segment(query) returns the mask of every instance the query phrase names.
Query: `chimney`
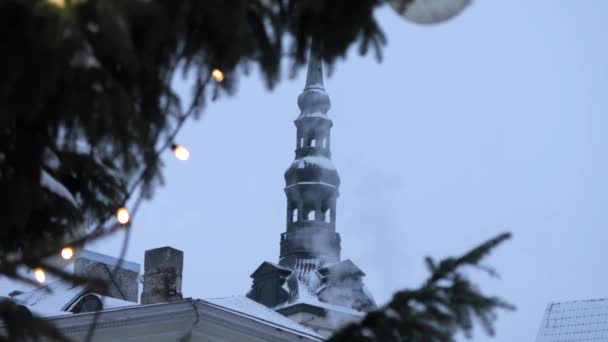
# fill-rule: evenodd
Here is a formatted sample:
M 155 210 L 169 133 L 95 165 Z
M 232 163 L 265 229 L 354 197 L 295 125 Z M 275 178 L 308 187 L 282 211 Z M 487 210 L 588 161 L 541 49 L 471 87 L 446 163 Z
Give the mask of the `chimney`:
M 138 297 L 138 278 L 140 270 L 140 265 L 131 261 L 121 260 L 107 255 L 85 250 L 76 259 L 74 265 L 74 274 L 100 279 L 108 285 L 108 289 L 97 294 L 137 303 Z M 120 264 L 119 268 L 115 270 L 116 266 Z
M 145 251 L 143 291 L 141 297 L 141 304 L 149 304 L 173 301 L 182 299 L 181 289 L 182 281 L 183 259 L 183 252 L 171 247 L 162 247 Z

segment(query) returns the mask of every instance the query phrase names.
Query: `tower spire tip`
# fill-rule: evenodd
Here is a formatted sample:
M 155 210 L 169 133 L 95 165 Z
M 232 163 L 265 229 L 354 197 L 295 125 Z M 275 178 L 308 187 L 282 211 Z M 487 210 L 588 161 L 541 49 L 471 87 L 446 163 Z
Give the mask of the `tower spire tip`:
M 311 87 L 323 88 L 323 74 L 322 61 L 320 55 L 320 48 L 318 43 L 317 45 L 313 39 L 311 46 L 309 57 L 307 76 L 305 88 L 313 88 Z

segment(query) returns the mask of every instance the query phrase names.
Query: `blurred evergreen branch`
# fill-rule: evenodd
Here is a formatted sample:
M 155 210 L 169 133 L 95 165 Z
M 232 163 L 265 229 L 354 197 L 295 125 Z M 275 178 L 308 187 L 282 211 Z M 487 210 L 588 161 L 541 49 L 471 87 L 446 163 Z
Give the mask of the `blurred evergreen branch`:
M 479 322 L 488 335 L 492 336 L 494 332 L 493 324 L 496 319 L 497 309 L 515 310 L 514 306 L 497 297 L 485 296 L 462 272 L 464 267 L 471 266 L 480 269 L 495 277 L 496 272 L 480 265 L 481 260 L 501 243 L 510 238 L 510 233 L 504 233 L 489 240 L 458 258 L 447 258 L 437 263 L 432 258 L 426 258 L 426 264 L 431 274 L 420 288 L 413 290 L 404 290 L 397 293 L 387 305 L 366 315 L 361 322 L 351 324 L 336 333 L 329 342 L 374 342 L 378 341 L 387 342 L 395 341 L 420 342 L 454 342 L 457 332 L 463 332 L 466 337 L 471 338 L 475 320 Z
M 323 45 L 321 58 L 330 65 L 345 55 L 350 46 L 358 45 L 361 55 L 371 50 L 379 61 L 386 39 L 373 13 L 376 8 L 389 2 L 382 0 L 204 0 L 3 0 L 0 4 L 0 161 L 0 275 L 29 283 L 34 283 L 17 271 L 22 267 L 33 269 L 40 266 L 63 279 L 92 288 L 104 286 L 84 277 L 77 277 L 47 263 L 48 257 L 59 252 L 66 243 L 79 246 L 122 229 L 112 218 L 116 209 L 131 200 L 138 206 L 142 199 L 150 198 L 156 186 L 162 184 L 162 165 L 160 155 L 172 142 L 187 118 L 198 118 L 209 101 L 221 96 L 234 94 L 239 77 L 256 66 L 270 89 L 281 79 L 281 63 L 289 62 L 293 73 L 303 65 L 312 39 Z M 474 263 L 475 254 L 470 259 L 446 261 L 436 265 L 428 261 L 437 279 L 430 279 L 423 292 L 401 292 L 395 298 L 404 303 L 441 303 L 455 306 L 477 300 L 475 315 L 490 322 L 489 312 L 499 304 L 478 294 L 468 281 L 455 272 L 461 265 Z M 46 323 L 10 301 L 1 301 L 0 319 L 5 325 L 9 340 L 36 339 L 39 333 L 61 340 L 60 334 Z M 193 78 L 190 103 L 184 103 L 171 84 L 179 74 Z M 391 5 L 403 15 L 415 0 L 390 0 Z M 425 310 L 410 313 L 451 321 L 431 306 Z M 226 77 L 222 82 L 212 82 L 210 76 L 213 69 L 220 69 Z M 464 314 L 459 315 L 457 327 L 471 326 Z M 470 295 L 444 303 L 439 301 L 455 294 Z M 445 279 L 452 282 L 451 288 L 440 285 Z M 444 336 L 453 330 L 439 330 Z

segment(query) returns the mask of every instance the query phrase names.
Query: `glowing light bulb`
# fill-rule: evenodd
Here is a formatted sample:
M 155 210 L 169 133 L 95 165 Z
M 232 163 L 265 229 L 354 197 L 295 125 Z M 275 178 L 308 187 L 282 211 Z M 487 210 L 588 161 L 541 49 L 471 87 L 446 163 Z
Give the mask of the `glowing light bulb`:
M 176 158 L 180 160 L 184 161 L 188 160 L 190 156 L 190 152 L 184 146 L 173 144 L 171 147 Z
M 64 247 L 61 251 L 61 257 L 66 260 L 70 260 L 74 255 L 74 252 L 72 248 L 70 247 Z
M 122 207 L 118 209 L 116 213 L 116 217 L 119 223 L 123 224 L 127 224 L 128 223 L 130 219 L 130 215 L 128 211 L 125 207 Z
M 224 79 L 224 73 L 220 70 L 216 68 L 212 70 L 212 75 L 217 82 L 222 82 Z
M 65 0 L 48 0 L 49 3 L 58 7 L 65 7 Z
M 34 275 L 36 280 L 40 283 L 44 283 L 46 279 L 46 276 L 44 270 L 41 268 L 36 268 L 34 271 Z

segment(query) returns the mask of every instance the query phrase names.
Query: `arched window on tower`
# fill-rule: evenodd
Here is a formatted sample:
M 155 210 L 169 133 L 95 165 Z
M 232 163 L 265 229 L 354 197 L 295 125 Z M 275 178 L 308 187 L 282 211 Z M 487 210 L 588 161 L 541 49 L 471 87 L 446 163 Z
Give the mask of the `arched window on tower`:
M 315 216 L 315 212 L 316 211 L 312 210 L 307 213 L 306 220 L 310 221 L 314 221 L 316 219 Z
M 325 138 L 323 138 L 321 144 L 322 147 L 324 148 L 328 147 L 326 145 L 327 139 Z
M 299 147 L 303 147 L 304 145 L 304 138 L 302 138 L 301 137 L 300 142 L 299 146 L 300 145 Z
M 293 208 L 292 215 L 292 222 L 297 222 L 298 220 L 298 210 L 296 207 L 294 210 Z
M 316 139 L 313 138 L 310 143 L 311 148 L 312 147 L 316 147 Z
M 328 223 L 332 222 L 331 221 L 331 209 L 327 209 L 324 214 L 324 221 Z

